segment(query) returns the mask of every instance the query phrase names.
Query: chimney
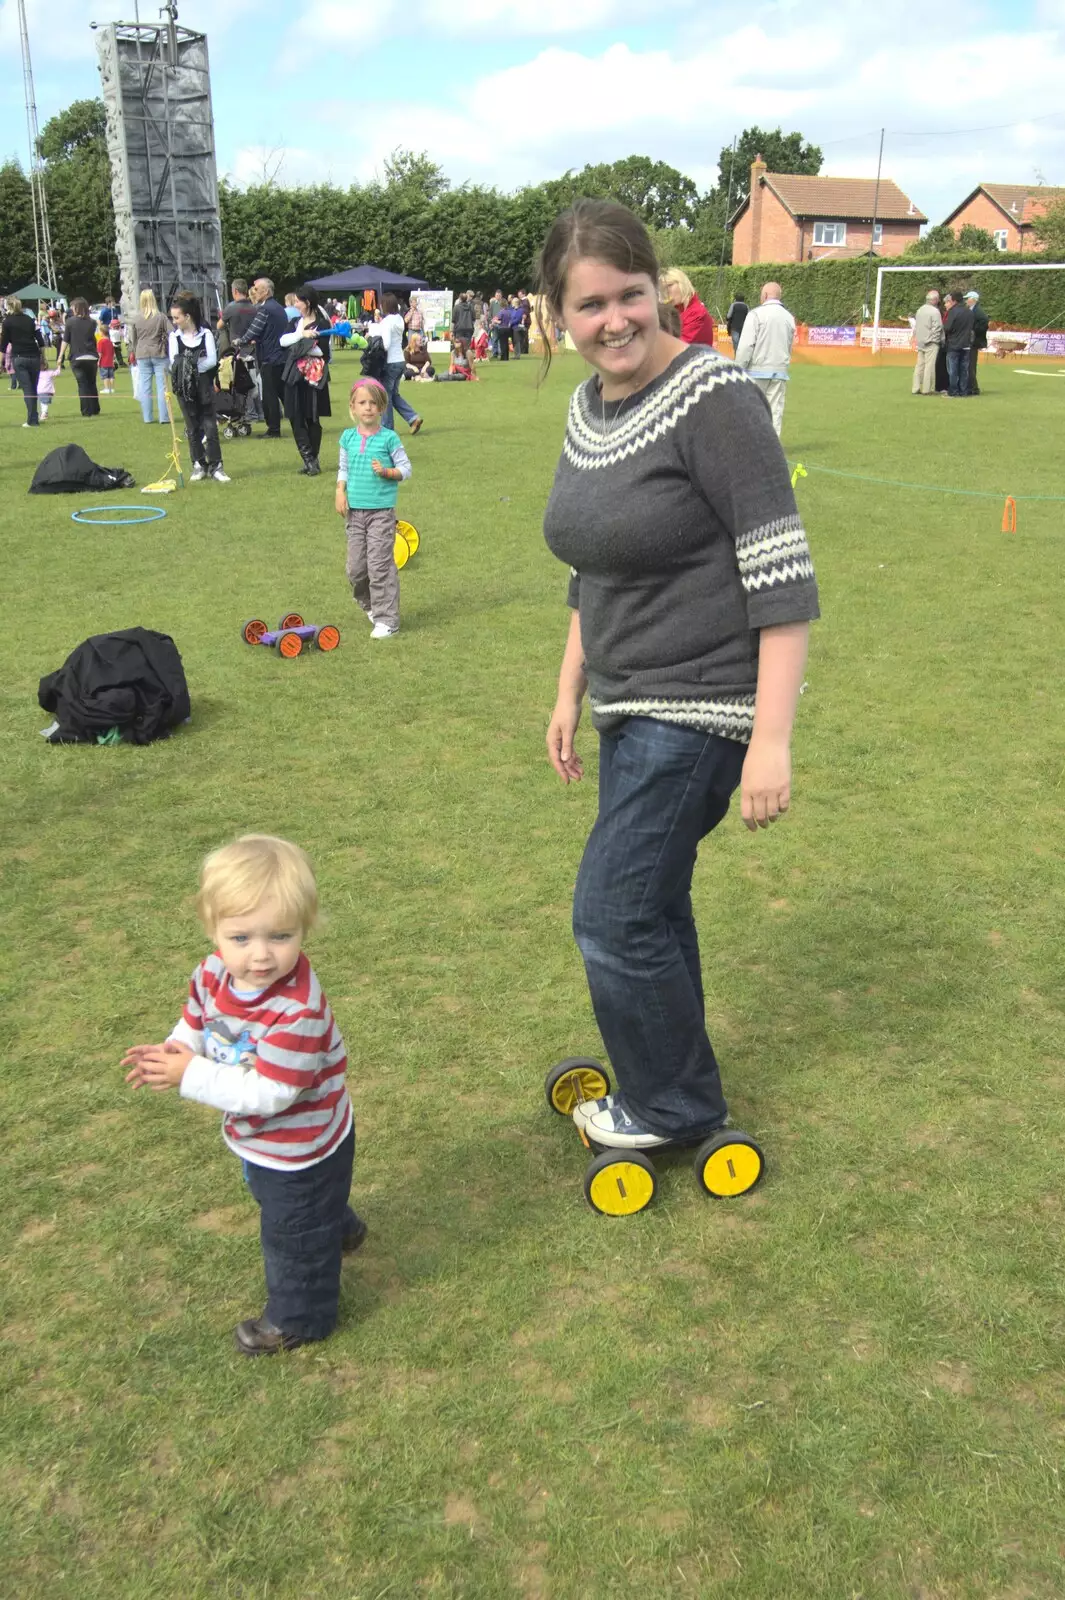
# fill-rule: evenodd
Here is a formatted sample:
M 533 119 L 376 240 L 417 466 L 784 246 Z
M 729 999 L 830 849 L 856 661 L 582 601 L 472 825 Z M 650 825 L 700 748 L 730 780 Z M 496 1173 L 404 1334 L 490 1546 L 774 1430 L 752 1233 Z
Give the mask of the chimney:
M 750 173 L 751 248 L 751 262 L 757 262 L 762 259 L 761 248 L 761 238 L 763 195 L 762 183 L 767 171 L 767 166 L 761 154 L 758 154 L 751 166 Z

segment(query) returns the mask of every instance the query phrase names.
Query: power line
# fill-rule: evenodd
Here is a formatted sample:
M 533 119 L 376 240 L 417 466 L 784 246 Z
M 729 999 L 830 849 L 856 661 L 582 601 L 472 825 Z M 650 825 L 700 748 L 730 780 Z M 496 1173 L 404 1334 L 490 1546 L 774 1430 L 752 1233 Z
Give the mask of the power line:
M 988 131 L 1001 131 L 1037 123 L 1065 119 L 1065 110 L 1021 119 L 1009 123 L 970 128 L 926 130 L 886 130 L 888 137 L 955 137 Z M 844 136 L 837 139 L 820 141 L 820 148 L 828 148 L 834 145 L 856 143 L 877 137 L 882 130 L 876 128 L 860 133 Z

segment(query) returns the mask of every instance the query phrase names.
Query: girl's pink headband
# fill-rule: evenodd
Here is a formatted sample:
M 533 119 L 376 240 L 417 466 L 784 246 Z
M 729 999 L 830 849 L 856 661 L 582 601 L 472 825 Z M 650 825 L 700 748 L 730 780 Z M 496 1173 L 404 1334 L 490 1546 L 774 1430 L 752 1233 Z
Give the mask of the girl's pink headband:
M 354 394 L 356 390 L 362 387 L 370 387 L 378 390 L 387 397 L 387 391 L 385 387 L 379 380 L 366 376 L 362 376 L 352 386 L 351 394 Z

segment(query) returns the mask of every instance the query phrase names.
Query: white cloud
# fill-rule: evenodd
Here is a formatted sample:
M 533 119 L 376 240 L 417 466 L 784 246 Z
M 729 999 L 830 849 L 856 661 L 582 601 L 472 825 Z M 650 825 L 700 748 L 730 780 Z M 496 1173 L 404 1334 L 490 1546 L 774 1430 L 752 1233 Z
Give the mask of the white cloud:
M 513 0 L 467 0 L 455 6 L 450 0 L 422 0 L 421 17 L 425 27 L 435 28 L 446 34 L 483 35 L 487 31 L 509 35 L 539 36 L 589 31 L 619 26 L 646 13 L 645 0 L 540 0 L 537 4 L 515 5 Z

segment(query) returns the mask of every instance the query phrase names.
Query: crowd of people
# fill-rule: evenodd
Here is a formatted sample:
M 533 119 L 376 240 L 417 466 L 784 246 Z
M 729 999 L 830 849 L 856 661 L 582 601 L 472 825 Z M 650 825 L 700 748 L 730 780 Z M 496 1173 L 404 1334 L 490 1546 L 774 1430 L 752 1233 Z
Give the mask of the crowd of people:
M 952 290 L 945 295 L 941 311 L 939 290 L 930 289 L 912 322 L 916 357 L 912 381 L 912 394 L 959 398 L 979 395 L 978 370 L 979 352 L 987 347 L 989 320 L 976 290 Z

